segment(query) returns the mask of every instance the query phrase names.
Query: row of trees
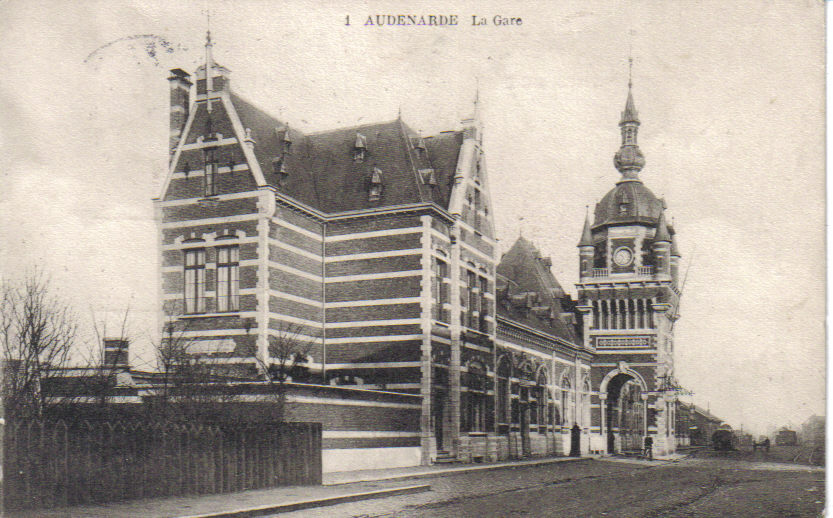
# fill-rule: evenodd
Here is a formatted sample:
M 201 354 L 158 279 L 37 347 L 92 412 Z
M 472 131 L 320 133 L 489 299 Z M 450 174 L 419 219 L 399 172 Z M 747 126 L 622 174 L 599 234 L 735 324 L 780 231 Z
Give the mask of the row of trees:
M 115 356 L 109 358 L 100 351 L 107 330 L 105 324 L 93 318 L 94 344 L 85 344 L 79 336 L 79 318 L 69 303 L 57 296 L 45 274 L 37 272 L 16 282 L 7 280 L 0 282 L 0 342 L 3 364 L 3 404 L 7 417 L 41 418 L 53 411 L 54 407 L 66 408 L 82 399 L 107 407 L 123 369 Z M 224 371 L 226 366 L 210 355 L 193 354 L 194 341 L 188 337 L 188 324 L 172 317 L 166 326 L 162 337 L 151 344 L 157 357 L 152 386 L 157 411 L 186 417 L 207 404 L 230 401 L 236 397 L 233 390 L 224 390 L 230 378 Z M 312 344 L 302 338 L 298 326 L 287 326 L 268 339 L 268 358 L 255 357 L 258 376 L 248 378 L 264 381 L 271 386 L 270 394 L 275 404 L 270 418 L 283 418 L 284 383 L 303 374 Z M 127 308 L 121 320 L 117 340 L 129 343 L 128 323 L 131 311 Z

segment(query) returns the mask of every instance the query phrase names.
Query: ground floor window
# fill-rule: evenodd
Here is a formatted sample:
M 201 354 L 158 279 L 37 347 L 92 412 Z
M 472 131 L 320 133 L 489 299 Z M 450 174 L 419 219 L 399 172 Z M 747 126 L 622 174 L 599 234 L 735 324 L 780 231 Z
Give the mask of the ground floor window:
M 466 385 L 468 390 L 464 397 L 463 414 L 463 430 L 471 432 L 481 432 L 486 431 L 486 411 L 487 407 L 486 400 L 486 371 L 483 365 L 478 362 L 471 362 L 467 368 Z

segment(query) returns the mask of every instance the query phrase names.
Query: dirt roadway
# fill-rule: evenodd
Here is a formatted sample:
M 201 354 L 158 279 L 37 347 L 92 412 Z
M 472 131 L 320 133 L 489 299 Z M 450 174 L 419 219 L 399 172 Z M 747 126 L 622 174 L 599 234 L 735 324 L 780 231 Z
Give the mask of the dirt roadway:
M 418 517 L 490 517 L 529 516 L 652 518 L 665 517 L 820 517 L 824 504 L 824 471 L 810 467 L 736 462 L 729 459 L 692 459 L 674 463 L 638 463 L 597 460 L 583 463 L 521 468 L 419 479 L 419 483 L 431 483 L 432 492 L 335 506 L 279 515 L 283 517 L 327 518 L 346 517 L 388 517 L 395 518 Z

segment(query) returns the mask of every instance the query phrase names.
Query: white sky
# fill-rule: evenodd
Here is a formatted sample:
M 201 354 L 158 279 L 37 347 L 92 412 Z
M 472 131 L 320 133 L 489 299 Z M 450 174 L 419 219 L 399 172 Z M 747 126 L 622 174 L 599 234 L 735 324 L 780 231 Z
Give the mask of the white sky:
M 429 135 L 450 128 L 469 111 L 479 77 L 487 157 L 498 235 L 504 248 L 514 242 L 523 216 L 524 234 L 554 259 L 554 272 L 566 289 L 575 293 L 578 241 L 585 212 L 619 179 L 611 160 L 619 144 L 618 118 L 626 97 L 628 47 L 633 45 L 634 95 L 641 119 L 640 144 L 648 163 L 640 176 L 655 193 L 666 198 L 676 224 L 684 271 L 690 267 L 676 334 L 678 380 L 695 392 L 693 400 L 734 424 L 763 431 L 766 425 L 799 424 L 812 413 L 824 413 L 824 108 L 823 5 L 817 1 L 767 2 L 476 2 L 356 2 L 331 9 L 318 2 L 237 2 L 210 0 L 216 61 L 231 69 L 234 90 L 300 129 L 313 130 L 395 118 L 400 104 L 405 122 Z M 0 4 L 0 151 L 2 158 L 0 200 L 0 271 L 10 277 L 39 264 L 86 321 L 107 318 L 113 331 L 116 314 L 130 304 L 136 364 L 151 359 L 147 346 L 154 327 L 156 247 L 151 198 L 157 195 L 167 162 L 168 102 L 167 70 L 178 66 L 192 72 L 202 62 L 205 2 L 65 2 L 12 0 Z M 367 14 L 457 14 L 462 24 L 449 28 L 361 26 Z M 522 17 L 522 27 L 471 27 L 472 14 Z M 152 34 L 170 43 L 170 53 L 155 38 L 129 38 Z

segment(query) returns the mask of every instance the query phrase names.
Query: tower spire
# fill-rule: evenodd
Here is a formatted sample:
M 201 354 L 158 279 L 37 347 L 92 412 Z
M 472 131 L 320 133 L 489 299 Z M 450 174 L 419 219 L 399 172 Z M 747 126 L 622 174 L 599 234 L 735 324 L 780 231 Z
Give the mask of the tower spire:
M 617 169 L 622 175 L 624 180 L 639 180 L 638 174 L 645 164 L 645 159 L 637 144 L 637 136 L 640 123 L 633 96 L 632 87 L 632 72 L 633 58 L 629 55 L 628 93 L 625 108 L 621 113 L 619 125 L 622 137 L 622 143 L 614 158 L 614 163 Z

